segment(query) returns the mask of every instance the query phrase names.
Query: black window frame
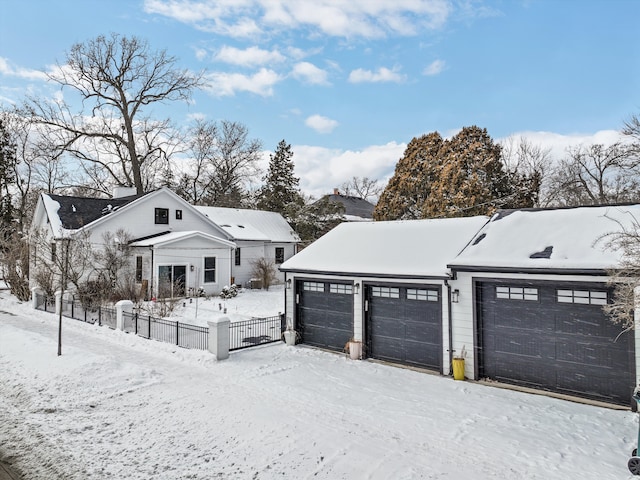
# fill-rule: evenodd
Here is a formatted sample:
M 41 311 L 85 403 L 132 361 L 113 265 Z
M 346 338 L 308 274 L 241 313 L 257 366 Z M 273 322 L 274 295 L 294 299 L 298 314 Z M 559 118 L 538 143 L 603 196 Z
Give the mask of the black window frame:
M 176 209 L 175 214 L 176 221 L 177 220 L 182 220 L 182 210 L 180 209 Z
M 204 267 L 203 270 L 203 283 L 216 283 L 216 256 L 210 257 L 204 257 L 203 262 Z M 210 275 L 213 275 L 213 280 L 209 279 Z M 212 261 L 214 265 L 209 264 L 208 266 L 208 262 Z
M 142 282 L 142 277 L 143 273 L 142 267 L 143 269 L 143 259 L 142 255 L 137 255 L 136 257 L 135 274 L 135 281 L 139 283 Z
M 241 266 L 241 249 L 242 248 L 238 247 L 235 250 L 234 266 Z
M 156 207 L 155 210 L 155 224 L 160 224 L 164 225 L 165 224 L 169 225 L 169 210 L 168 208 L 164 208 Z
M 285 257 L 284 247 L 275 247 L 275 262 L 276 264 L 280 264 L 284 263 L 284 255 Z

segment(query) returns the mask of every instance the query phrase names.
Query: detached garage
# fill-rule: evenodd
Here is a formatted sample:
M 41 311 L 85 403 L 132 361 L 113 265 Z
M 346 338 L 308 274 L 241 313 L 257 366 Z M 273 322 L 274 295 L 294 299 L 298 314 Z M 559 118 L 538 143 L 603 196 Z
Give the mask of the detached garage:
M 616 231 L 631 220 L 630 211 L 640 214 L 639 206 L 626 207 L 588 207 L 548 210 L 529 209 L 499 212 L 476 236 L 469 245 L 450 265 L 453 276 L 452 284 L 461 292 L 459 303 L 453 305 L 453 344 L 458 347 L 473 345 L 473 358 L 467 358 L 467 376 L 529 387 L 541 390 L 629 406 L 636 380 L 636 331 L 624 331 L 621 326 L 613 324 L 603 309 L 613 299 L 613 287 L 607 284 L 607 271 L 620 264 L 620 253 L 607 246 L 606 234 Z
M 447 284 L 449 274 L 446 264 L 462 250 L 472 236 L 488 221 L 488 217 L 404 221 L 343 223 L 283 264 L 280 269 L 285 272 L 287 280 L 285 311 L 288 325 L 297 331 L 299 340 L 303 344 L 341 352 L 350 339 L 361 340 L 365 357 L 429 369 L 442 373 L 449 373 L 449 290 Z

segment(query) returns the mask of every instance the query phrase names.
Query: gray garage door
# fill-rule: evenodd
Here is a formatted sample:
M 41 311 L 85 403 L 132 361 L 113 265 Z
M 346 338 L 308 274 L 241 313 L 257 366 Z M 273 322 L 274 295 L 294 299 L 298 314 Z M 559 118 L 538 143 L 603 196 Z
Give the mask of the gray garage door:
M 297 281 L 296 285 L 297 303 L 297 327 L 301 335 L 303 343 L 333 350 L 343 351 L 346 343 L 353 337 L 353 288 L 351 284 L 314 280 L 312 281 Z
M 634 345 L 632 332 L 620 335 L 621 328 L 612 324 L 603 313 L 602 306 L 612 294 L 605 286 L 578 284 L 528 284 L 505 282 L 501 283 L 479 283 L 477 287 L 478 309 L 480 313 L 479 330 L 480 342 L 480 376 L 541 389 L 628 405 L 635 381 L 633 357 Z
M 442 322 L 441 293 L 440 286 L 425 287 L 375 286 L 369 285 L 367 289 L 367 335 L 368 355 L 374 358 L 433 369 L 442 372 L 442 339 L 441 326 Z

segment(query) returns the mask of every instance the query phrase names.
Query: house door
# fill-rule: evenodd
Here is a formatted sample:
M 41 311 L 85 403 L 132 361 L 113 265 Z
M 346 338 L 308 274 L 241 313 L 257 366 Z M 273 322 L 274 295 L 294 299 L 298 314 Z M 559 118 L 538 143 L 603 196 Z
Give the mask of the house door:
M 171 297 L 169 298 L 185 296 L 186 274 L 186 265 L 163 265 L 159 267 L 159 289 L 158 296 L 162 298 Z

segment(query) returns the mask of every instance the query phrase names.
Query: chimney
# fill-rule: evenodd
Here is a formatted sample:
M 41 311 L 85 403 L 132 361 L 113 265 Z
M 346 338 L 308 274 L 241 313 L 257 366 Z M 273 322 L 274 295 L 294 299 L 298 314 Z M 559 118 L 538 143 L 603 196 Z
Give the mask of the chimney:
M 334 188 L 334 190 L 333 194 L 336 195 L 340 195 L 338 188 Z
M 134 187 L 116 186 L 118 187 L 114 187 L 113 191 L 112 198 L 120 198 L 129 196 L 136 195 L 137 191 L 138 190 Z

